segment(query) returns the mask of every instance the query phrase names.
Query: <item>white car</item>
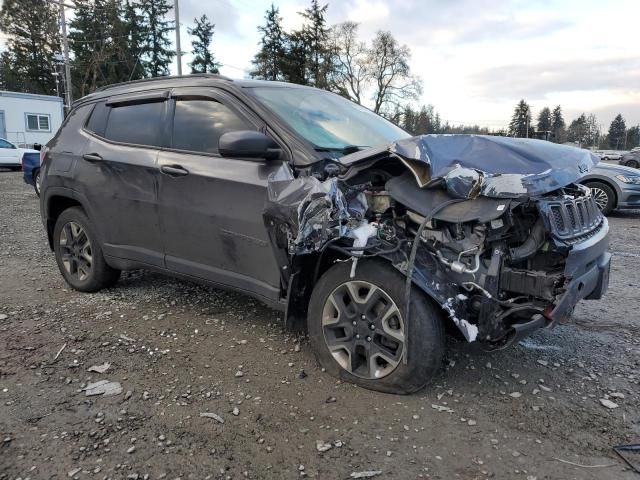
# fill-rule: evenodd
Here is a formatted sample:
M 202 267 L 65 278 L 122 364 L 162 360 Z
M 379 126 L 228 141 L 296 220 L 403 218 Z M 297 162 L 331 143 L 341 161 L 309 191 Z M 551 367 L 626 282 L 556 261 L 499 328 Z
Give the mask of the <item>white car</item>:
M 38 152 L 35 150 L 21 148 L 6 140 L 0 138 L 0 168 L 5 168 L 20 169 L 22 164 L 22 158 L 24 153 L 31 152 Z

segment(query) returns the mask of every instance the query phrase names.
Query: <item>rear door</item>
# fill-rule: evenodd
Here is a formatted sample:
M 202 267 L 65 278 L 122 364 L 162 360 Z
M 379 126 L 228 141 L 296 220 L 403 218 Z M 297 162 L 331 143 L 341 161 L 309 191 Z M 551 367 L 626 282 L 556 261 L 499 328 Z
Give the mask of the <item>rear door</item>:
M 173 90 L 171 100 L 172 132 L 170 149 L 160 152 L 158 160 L 160 168 L 160 208 L 161 230 L 164 241 L 166 267 L 177 272 L 227 285 L 276 301 L 280 293 L 280 275 L 262 217 L 266 195 L 267 178 L 280 165 L 278 161 L 270 162 L 239 158 L 223 158 L 218 153 L 218 139 L 226 131 L 257 130 L 262 127 L 259 120 L 232 96 L 213 89 L 184 88 Z
M 97 104 L 85 128 L 92 132 L 74 172 L 80 180 L 79 184 L 90 201 L 96 221 L 101 223 L 105 254 L 158 267 L 164 267 L 163 249 L 158 220 L 158 173 L 157 156 L 166 139 L 165 122 L 168 94 L 167 90 L 133 95 L 115 97 Z
M 19 154 L 19 150 L 12 144 L 4 139 L 0 139 L 0 165 L 10 165 L 15 166 L 20 163 Z

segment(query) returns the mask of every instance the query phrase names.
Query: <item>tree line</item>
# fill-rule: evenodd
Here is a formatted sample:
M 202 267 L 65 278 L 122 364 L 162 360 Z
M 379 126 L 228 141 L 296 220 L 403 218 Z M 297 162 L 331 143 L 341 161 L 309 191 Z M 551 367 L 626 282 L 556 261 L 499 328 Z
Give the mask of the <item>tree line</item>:
M 594 147 L 604 149 L 609 149 L 623 150 L 640 145 L 640 126 L 636 125 L 627 128 L 626 122 L 620 112 L 612 121 L 607 132 L 603 133 L 600 123 L 595 115 L 582 113 L 567 126 L 563 116 L 561 106 L 556 106 L 552 111 L 548 106 L 541 109 L 535 121 L 532 118 L 531 106 L 523 99 L 516 106 L 506 134 L 515 137 L 541 138 L 559 143 L 571 142 L 583 147 Z
M 300 29 L 288 32 L 284 30 L 279 10 L 273 3 L 264 16 L 265 24 L 258 27 L 261 37 L 258 51 L 252 62 L 251 78 L 290 82 L 333 91 L 359 104 L 368 103 L 376 113 L 390 115 L 401 106 L 418 98 L 422 92 L 422 81 L 411 73 L 409 65 L 411 54 L 408 47 L 399 43 L 389 31 L 378 31 L 369 43 L 361 41 L 358 36 L 359 25 L 354 22 L 345 22 L 329 26 L 326 19 L 328 4 L 321 6 L 318 0 L 311 0 L 310 7 L 299 13 L 304 21 Z
M 167 17 L 173 7 L 165 0 L 74 0 L 74 15 L 68 26 L 73 91 L 76 98 L 90 93 L 100 87 L 114 83 L 169 74 L 169 67 L 176 52 L 172 49 L 171 35 L 175 28 L 174 22 Z M 58 6 L 46 0 L 5 0 L 0 11 L 0 30 L 8 36 L 8 48 L 0 54 L 0 89 L 52 95 L 57 94 L 56 77 L 61 74 L 60 33 L 58 27 Z M 215 25 L 204 15 L 194 20 L 195 26 L 187 31 L 192 37 L 193 60 L 190 64 L 192 73 L 218 72 L 219 66 L 211 50 L 211 46 Z

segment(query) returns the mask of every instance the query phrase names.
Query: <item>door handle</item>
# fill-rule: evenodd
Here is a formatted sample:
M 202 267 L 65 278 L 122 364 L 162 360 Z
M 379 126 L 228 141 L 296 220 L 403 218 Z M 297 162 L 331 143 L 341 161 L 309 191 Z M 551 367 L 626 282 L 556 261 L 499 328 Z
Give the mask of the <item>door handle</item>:
M 173 176 L 185 176 L 189 174 L 189 171 L 187 170 L 183 167 L 179 165 L 164 165 L 160 168 L 161 172 L 162 172 L 168 175 Z
M 83 159 L 89 162 L 91 162 L 102 161 L 103 159 L 99 154 L 95 153 L 89 153 L 83 155 Z

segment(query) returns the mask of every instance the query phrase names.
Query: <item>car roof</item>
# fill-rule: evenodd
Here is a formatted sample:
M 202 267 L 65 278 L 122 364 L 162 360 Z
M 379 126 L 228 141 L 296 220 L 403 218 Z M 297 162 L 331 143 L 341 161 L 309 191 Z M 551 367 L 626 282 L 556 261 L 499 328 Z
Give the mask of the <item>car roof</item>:
M 252 88 L 261 86 L 276 87 L 301 88 L 311 89 L 312 87 L 304 86 L 285 82 L 247 79 L 238 80 L 216 74 L 193 74 L 189 75 L 155 77 L 113 84 L 99 88 L 94 92 L 80 99 L 76 103 L 78 104 L 127 93 L 141 92 L 152 89 L 172 88 L 183 87 L 214 86 L 223 84 L 232 85 L 241 88 Z

